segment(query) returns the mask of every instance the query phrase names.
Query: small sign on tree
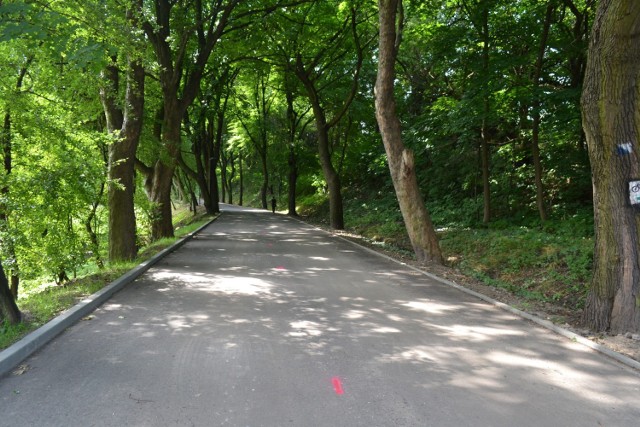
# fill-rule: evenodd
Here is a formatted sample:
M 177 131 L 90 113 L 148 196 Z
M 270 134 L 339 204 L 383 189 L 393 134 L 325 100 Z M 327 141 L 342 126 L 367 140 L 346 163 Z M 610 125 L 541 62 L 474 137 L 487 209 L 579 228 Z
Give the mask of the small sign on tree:
M 632 179 L 634 180 L 629 180 L 628 184 L 629 194 L 629 202 L 632 207 L 640 208 L 640 179 Z

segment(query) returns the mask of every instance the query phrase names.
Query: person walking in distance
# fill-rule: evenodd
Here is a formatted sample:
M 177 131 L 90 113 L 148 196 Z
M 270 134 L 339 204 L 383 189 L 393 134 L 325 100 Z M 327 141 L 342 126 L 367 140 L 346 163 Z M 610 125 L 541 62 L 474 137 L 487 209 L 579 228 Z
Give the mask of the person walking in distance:
M 273 213 L 275 213 L 276 208 L 276 204 L 277 202 L 275 197 L 276 196 L 272 194 L 271 202 L 272 212 Z

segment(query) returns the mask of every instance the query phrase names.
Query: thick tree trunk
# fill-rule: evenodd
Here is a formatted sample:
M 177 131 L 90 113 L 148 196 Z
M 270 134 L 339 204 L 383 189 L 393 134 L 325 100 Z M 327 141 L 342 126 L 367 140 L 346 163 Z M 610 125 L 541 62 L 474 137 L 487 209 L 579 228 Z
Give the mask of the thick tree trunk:
M 320 162 L 328 189 L 330 209 L 330 225 L 333 229 L 340 230 L 344 229 L 343 199 L 341 192 L 341 180 L 331 160 L 331 154 L 329 146 L 329 138 L 328 131 L 323 115 L 320 121 L 316 117 L 316 123 L 318 127 L 318 142 Z
M 151 237 L 153 241 L 167 237 L 174 237 L 174 232 L 172 220 L 171 199 L 171 194 L 172 180 L 175 169 L 174 165 L 166 164 L 159 159 L 154 167 L 150 197 L 151 202 L 154 204 L 152 211 L 151 228 Z
M 137 253 L 136 238 L 136 222 L 134 206 L 135 178 L 135 157 L 142 129 L 142 123 L 144 111 L 144 69 L 139 62 L 129 61 L 127 75 L 127 84 L 125 100 L 125 109 L 123 113 L 115 106 L 116 102 L 113 98 L 117 92 L 117 70 L 114 66 L 109 68 L 109 74 L 112 85 L 109 92 L 103 92 L 102 97 L 105 112 L 107 116 L 108 130 L 116 135 L 109 148 L 108 171 L 110 184 L 108 190 L 109 230 L 109 258 L 111 262 L 134 259 Z
M 401 137 L 401 125 L 396 110 L 396 104 L 394 96 L 395 63 L 401 34 L 396 28 L 396 20 L 398 9 L 402 7 L 401 0 L 379 0 L 379 18 L 380 24 L 378 72 L 375 88 L 375 98 L 376 116 L 387 156 L 392 179 L 407 231 L 413 247 L 418 262 L 431 262 L 442 263 L 442 256 L 437 238 L 428 212 L 421 196 L 415 172 L 414 160 L 412 151 L 404 147 Z
M 17 306 L 14 298 L 9 288 L 8 281 L 0 260 L 0 322 L 6 322 L 9 324 L 15 324 L 21 322 L 21 314 Z
M 586 302 L 583 319 L 588 326 L 599 331 L 609 330 L 613 333 L 640 332 L 640 212 L 633 194 L 639 194 L 631 181 L 640 178 L 640 114 L 638 108 L 640 100 L 640 2 L 629 0 L 601 0 L 593 26 L 582 98 L 583 124 L 587 140 L 592 168 L 595 228 L 594 270 L 591 289 Z

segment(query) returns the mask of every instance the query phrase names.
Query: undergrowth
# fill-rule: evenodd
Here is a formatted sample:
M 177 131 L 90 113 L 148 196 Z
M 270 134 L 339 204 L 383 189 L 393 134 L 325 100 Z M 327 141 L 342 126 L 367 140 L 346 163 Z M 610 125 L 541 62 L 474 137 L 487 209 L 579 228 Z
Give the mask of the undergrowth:
M 488 285 L 504 289 L 526 300 L 552 303 L 579 309 L 583 307 L 591 275 L 593 255 L 593 224 L 591 210 L 585 209 L 572 215 L 561 215 L 542 224 L 534 215 L 497 220 L 487 226 L 478 223 L 476 202 L 470 201 L 457 209 L 449 204 L 434 206 L 431 211 L 433 222 L 438 231 L 442 251 L 447 265 Z M 344 200 L 345 220 L 347 230 L 402 254 L 411 253 L 411 247 L 394 194 L 378 194 Z M 326 223 L 328 216 L 328 201 L 316 197 L 307 199 L 302 212 L 311 221 Z

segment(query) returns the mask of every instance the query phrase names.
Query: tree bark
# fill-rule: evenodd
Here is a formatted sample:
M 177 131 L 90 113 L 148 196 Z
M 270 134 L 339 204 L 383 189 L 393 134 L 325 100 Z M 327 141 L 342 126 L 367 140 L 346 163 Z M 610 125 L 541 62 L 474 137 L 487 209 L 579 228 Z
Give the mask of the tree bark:
M 592 169 L 595 229 L 594 270 L 591 286 L 586 302 L 583 319 L 588 326 L 598 331 L 608 330 L 612 333 L 640 332 L 640 223 L 638 207 L 634 207 L 631 198 L 633 192 L 628 181 L 640 178 L 640 114 L 638 108 L 640 100 L 640 2 L 632 0 L 601 0 L 592 30 L 582 98 L 583 122 Z
M 417 259 L 420 263 L 431 262 L 442 263 L 442 256 L 436 234 L 419 189 L 415 171 L 413 152 L 405 147 L 402 141 L 401 124 L 397 114 L 394 95 L 395 63 L 401 38 L 402 14 L 398 18 L 398 12 L 402 10 L 402 0 L 379 0 L 379 17 L 380 27 L 378 72 L 375 87 L 375 98 L 376 116 L 388 160 L 390 172 L 407 231 Z
M 109 260 L 113 262 L 134 259 L 137 253 L 136 238 L 136 222 L 134 206 L 135 178 L 135 157 L 142 129 L 144 110 L 144 70 L 140 62 L 131 59 L 127 65 L 125 104 L 124 112 L 119 108 L 116 100 L 119 82 L 118 70 L 115 64 L 108 67 L 105 76 L 110 85 L 100 93 L 107 120 L 107 127 L 109 132 L 114 134 L 114 139 L 109 148 L 108 165 L 109 184 L 108 193 L 109 228 Z
M 8 323 L 9 324 L 18 324 L 21 320 L 21 314 L 18 308 L 12 293 L 11 292 L 8 281 L 0 260 L 0 320 Z

